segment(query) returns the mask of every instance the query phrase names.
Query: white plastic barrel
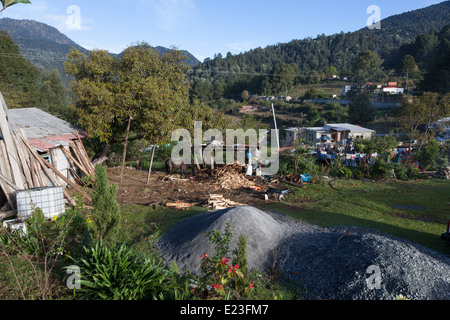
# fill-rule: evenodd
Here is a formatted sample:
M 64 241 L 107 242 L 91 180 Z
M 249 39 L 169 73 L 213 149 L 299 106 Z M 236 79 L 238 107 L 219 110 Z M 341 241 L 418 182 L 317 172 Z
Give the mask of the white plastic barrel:
M 63 191 L 62 187 L 44 187 L 42 188 L 36 188 L 24 190 L 20 190 L 16 192 L 17 210 L 18 217 L 25 220 L 31 217 L 33 210 L 37 208 L 41 209 L 46 219 L 50 219 L 55 216 L 59 216 L 65 212 L 65 207 Z

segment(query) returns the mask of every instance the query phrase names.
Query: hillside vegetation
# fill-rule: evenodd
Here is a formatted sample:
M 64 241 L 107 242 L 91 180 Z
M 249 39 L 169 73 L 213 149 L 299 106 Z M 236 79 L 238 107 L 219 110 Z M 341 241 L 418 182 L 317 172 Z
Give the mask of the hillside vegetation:
M 401 46 L 414 43 L 418 36 L 422 35 L 421 44 L 427 48 L 436 42 L 436 35 L 450 20 L 450 0 L 445 2 L 422 9 L 389 17 L 381 21 L 381 30 L 364 28 L 356 32 L 340 33 L 327 36 L 323 34 L 314 38 L 310 38 L 272 45 L 265 48 L 256 48 L 237 55 L 228 54 L 224 57 L 220 54 L 216 55 L 214 59 L 207 59 L 201 64 L 187 71 L 191 85 L 200 87 L 194 94 L 206 87 L 214 92 L 213 98 L 239 96 L 246 89 L 252 93 L 265 95 L 285 93 L 286 88 L 272 86 L 272 79 L 281 74 L 296 80 L 296 83 L 307 84 L 316 83 L 334 74 L 348 77 L 353 62 L 361 52 L 369 50 L 378 54 L 384 61 L 383 66 L 387 69 L 399 69 L 400 62 L 408 48 Z M 428 51 L 423 49 L 422 54 L 427 55 Z

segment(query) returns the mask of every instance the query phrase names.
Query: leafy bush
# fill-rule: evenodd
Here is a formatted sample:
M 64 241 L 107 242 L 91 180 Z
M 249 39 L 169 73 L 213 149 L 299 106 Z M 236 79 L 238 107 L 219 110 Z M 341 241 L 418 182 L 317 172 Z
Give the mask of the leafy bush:
M 400 163 L 396 163 L 395 165 L 394 163 L 394 172 L 397 179 L 402 180 L 404 181 L 409 179 L 408 172 L 408 167 Z
M 161 262 L 157 262 L 153 259 L 141 259 L 128 247 L 123 245 L 118 248 L 108 248 L 101 239 L 92 247 L 84 247 L 84 254 L 82 258 L 76 259 L 70 258 L 76 265 L 80 267 L 81 274 L 80 289 L 75 290 L 76 298 L 81 299 L 104 300 L 135 300 L 158 299 L 169 299 L 179 295 L 179 286 L 170 278 L 172 274 Z
M 434 138 L 433 140 L 431 140 L 425 145 L 415 153 L 414 158 L 420 163 L 420 167 L 424 170 L 428 170 L 432 166 L 436 165 L 437 160 L 441 157 L 441 152 L 439 144 Z
M 370 166 L 369 171 L 370 174 L 373 179 L 385 179 L 391 177 L 393 172 L 393 165 L 382 158 L 379 158 Z
M 352 172 L 348 167 L 337 164 L 332 164 L 330 167 L 329 174 L 333 177 L 344 179 L 348 180 L 352 178 Z
M 233 265 L 239 265 L 244 275 L 248 274 L 248 268 L 247 255 L 246 251 L 247 241 L 245 235 L 240 235 L 238 239 L 238 244 L 237 249 L 233 251 L 235 258 L 233 261 Z
M 352 174 L 352 178 L 356 180 L 358 180 L 362 178 L 362 173 L 360 168 L 358 167 L 349 167 L 350 171 L 351 169 Z

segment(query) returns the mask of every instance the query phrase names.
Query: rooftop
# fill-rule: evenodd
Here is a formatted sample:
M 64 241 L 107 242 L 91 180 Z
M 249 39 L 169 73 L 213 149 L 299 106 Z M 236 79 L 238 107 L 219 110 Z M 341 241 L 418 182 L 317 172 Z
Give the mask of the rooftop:
M 320 127 L 311 127 L 303 128 L 303 129 L 315 131 L 325 131 L 334 130 L 341 131 L 362 132 L 375 132 L 374 130 L 366 128 L 356 125 L 345 123 L 338 123 L 336 124 L 325 124 L 324 126 Z M 291 132 L 294 128 L 290 128 Z
M 18 127 L 24 130 L 28 139 L 36 139 L 54 136 L 64 136 L 70 134 L 74 134 L 74 129 L 81 131 L 80 129 L 73 125 L 52 115 L 37 108 L 26 108 L 22 109 L 8 109 L 8 115 L 11 121 Z
M 79 133 L 80 137 L 85 137 L 88 135 L 79 128 L 67 122 L 37 108 L 26 108 L 22 109 L 8 109 L 8 115 L 9 119 L 14 125 L 23 130 L 31 145 L 40 151 L 45 151 L 59 145 L 65 145 L 68 141 L 77 139 L 75 132 L 76 129 Z

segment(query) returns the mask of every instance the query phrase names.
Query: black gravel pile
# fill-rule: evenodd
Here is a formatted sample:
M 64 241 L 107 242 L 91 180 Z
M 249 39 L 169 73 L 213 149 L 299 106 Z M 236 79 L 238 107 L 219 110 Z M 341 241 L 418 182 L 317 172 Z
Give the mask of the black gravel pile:
M 450 258 L 417 244 L 384 234 L 375 230 L 353 227 L 342 227 L 326 229 L 290 219 L 284 215 L 264 212 L 250 206 L 246 206 L 205 213 L 181 222 L 164 235 L 158 243 L 162 257 L 169 263 L 175 261 L 180 269 L 200 274 L 201 254 L 206 253 L 211 254 L 215 251 L 205 234 L 215 229 L 223 230 L 228 221 L 233 227 L 234 238 L 231 242 L 231 250 L 236 248 L 238 235 L 245 234 L 247 238 L 247 255 L 249 268 L 262 271 L 275 264 L 289 278 L 298 283 L 303 290 L 305 299 L 354 300 L 391 300 L 401 296 L 415 300 L 437 300 L 450 299 Z
M 341 227 L 325 230 L 321 229 L 311 232 L 295 232 L 285 240 L 281 247 L 283 251 L 280 267 L 288 277 L 298 282 L 304 289 L 304 299 L 355 300 L 392 300 L 401 295 L 412 300 L 435 300 L 450 299 L 450 259 L 422 246 L 375 231 L 353 227 Z

